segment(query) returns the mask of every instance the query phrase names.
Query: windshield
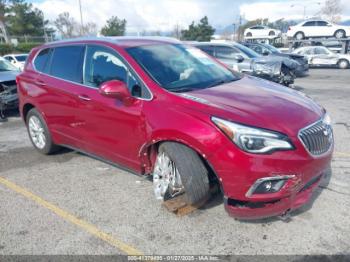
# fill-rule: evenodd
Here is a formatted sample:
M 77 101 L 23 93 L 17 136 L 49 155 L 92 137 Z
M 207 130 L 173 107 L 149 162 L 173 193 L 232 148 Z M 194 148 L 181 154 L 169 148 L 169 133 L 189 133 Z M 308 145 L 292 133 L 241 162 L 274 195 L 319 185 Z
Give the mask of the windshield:
M 16 60 L 19 62 L 25 62 L 28 56 L 29 55 L 17 55 L 19 56 L 15 56 Z
M 234 44 L 234 47 L 238 48 L 239 50 L 245 54 L 250 58 L 257 58 L 262 56 L 260 55 L 251 49 L 243 45 L 239 44 Z
M 136 61 L 159 85 L 168 90 L 176 92 L 187 91 L 206 88 L 228 82 L 234 81 L 239 79 L 239 75 L 234 73 L 221 65 L 197 48 L 185 46 L 180 44 L 162 44 L 158 45 L 152 45 L 133 47 L 127 49 L 127 51 Z
M 4 59 L 0 59 L 0 72 L 9 71 L 18 71 L 18 69 L 9 62 Z

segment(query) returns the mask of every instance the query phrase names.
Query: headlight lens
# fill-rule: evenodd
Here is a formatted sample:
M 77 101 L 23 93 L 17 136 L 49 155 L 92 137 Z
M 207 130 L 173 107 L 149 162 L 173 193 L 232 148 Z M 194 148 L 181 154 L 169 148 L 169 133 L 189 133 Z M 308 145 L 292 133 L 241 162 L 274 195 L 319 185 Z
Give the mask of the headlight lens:
M 219 129 L 223 132 L 239 147 L 243 150 L 250 153 L 255 153 L 259 154 L 268 153 L 279 150 L 289 150 L 294 149 L 293 145 L 289 142 L 287 137 L 283 135 L 276 132 L 269 131 L 257 128 L 250 127 L 234 123 L 229 121 L 214 117 L 212 117 L 212 121 L 217 125 Z

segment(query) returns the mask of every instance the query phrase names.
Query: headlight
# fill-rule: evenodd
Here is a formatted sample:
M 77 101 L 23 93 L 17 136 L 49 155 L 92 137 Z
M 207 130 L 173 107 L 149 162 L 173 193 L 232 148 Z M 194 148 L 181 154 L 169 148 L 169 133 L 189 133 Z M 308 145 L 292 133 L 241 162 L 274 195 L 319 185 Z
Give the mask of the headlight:
M 324 123 L 329 126 L 331 126 L 331 124 L 332 124 L 330 115 L 327 113 L 326 113 L 323 118 L 323 123 Z
M 246 126 L 234 123 L 229 121 L 214 117 L 212 117 L 212 120 L 220 130 L 224 133 L 239 147 L 243 150 L 250 153 L 255 153 L 259 154 L 268 153 L 279 150 L 290 150 L 294 149 L 293 145 L 289 142 L 287 137 L 279 133 L 251 127 Z

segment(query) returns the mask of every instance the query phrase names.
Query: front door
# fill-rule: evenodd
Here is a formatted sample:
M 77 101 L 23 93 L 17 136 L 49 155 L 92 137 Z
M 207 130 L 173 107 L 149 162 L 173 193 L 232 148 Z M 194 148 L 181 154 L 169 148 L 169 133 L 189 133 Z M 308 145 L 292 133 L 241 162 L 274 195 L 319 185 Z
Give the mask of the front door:
M 125 103 L 116 99 L 102 96 L 99 92 L 99 86 L 105 82 L 112 80 L 119 80 L 125 82 L 128 86 L 131 94 L 137 97 L 143 96 L 143 86 L 136 76 L 131 72 L 117 52 L 107 47 L 96 45 L 87 46 L 84 68 L 84 84 L 86 87 L 81 91 L 80 96 L 84 98 L 79 108 L 79 114 L 84 120 L 84 126 L 81 127 L 81 133 L 84 138 L 85 146 L 89 152 L 137 171 L 139 171 L 140 166 L 139 151 L 145 140 L 146 130 L 145 125 L 145 121 L 142 110 L 144 103 L 150 103 L 145 99 L 134 98 L 132 103 Z

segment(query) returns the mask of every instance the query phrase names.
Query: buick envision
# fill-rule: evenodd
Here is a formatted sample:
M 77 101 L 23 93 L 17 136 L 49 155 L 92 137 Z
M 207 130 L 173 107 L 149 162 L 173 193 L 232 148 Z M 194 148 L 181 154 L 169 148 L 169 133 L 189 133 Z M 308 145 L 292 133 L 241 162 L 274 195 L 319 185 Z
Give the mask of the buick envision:
M 27 126 L 30 139 L 37 150 L 48 155 L 62 146 L 69 147 L 118 165 L 140 175 L 152 175 L 155 197 L 163 201 L 182 195 L 190 205 L 208 198 L 210 186 L 218 182 L 223 193 L 226 210 L 235 217 L 243 219 L 258 218 L 279 215 L 299 207 L 308 201 L 330 163 L 333 149 L 333 136 L 329 117 L 323 108 L 301 93 L 267 81 L 233 72 L 200 50 L 171 39 L 157 38 L 127 38 L 121 37 L 72 40 L 47 44 L 32 50 L 23 72 L 17 77 L 21 114 Z

